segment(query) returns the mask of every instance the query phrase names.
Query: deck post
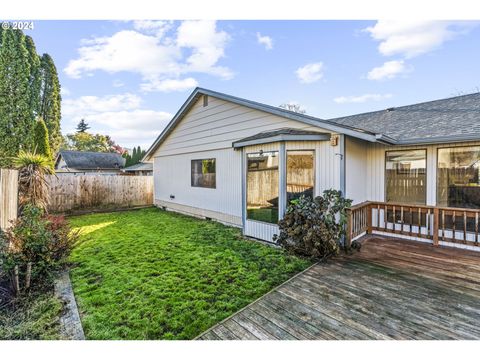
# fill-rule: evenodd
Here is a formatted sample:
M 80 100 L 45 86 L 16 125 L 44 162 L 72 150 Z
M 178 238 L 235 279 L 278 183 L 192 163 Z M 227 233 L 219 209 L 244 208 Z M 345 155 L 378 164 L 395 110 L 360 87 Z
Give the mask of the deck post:
M 438 238 L 439 224 L 439 210 L 436 206 L 434 209 L 433 232 L 433 244 L 434 246 L 438 246 L 439 244 Z
M 351 244 L 352 236 L 352 223 L 353 221 L 352 210 L 349 208 L 346 209 L 347 218 L 347 222 L 345 240 L 345 244 L 344 244 L 346 249 L 350 248 Z
M 372 234 L 372 207 L 369 203 L 367 206 L 367 228 L 366 233 L 368 234 Z

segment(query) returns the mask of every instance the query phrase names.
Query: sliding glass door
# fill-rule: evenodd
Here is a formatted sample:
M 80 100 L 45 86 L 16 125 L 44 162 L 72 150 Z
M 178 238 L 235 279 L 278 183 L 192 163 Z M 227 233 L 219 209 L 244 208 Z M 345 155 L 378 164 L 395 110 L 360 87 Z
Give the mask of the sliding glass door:
M 247 219 L 276 224 L 278 222 L 279 206 L 279 157 L 278 151 L 260 152 L 259 153 L 247 154 Z
M 290 202 L 303 196 L 310 198 L 313 198 L 314 194 L 314 150 L 287 150 L 287 167 L 286 171 L 287 175 L 286 183 L 287 189 L 287 207 Z

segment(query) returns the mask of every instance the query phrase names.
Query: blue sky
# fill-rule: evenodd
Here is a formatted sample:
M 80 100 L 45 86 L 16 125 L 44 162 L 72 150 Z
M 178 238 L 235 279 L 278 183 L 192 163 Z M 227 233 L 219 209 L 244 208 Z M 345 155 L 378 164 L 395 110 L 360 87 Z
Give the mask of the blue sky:
M 475 22 L 395 21 L 269 21 L 36 21 L 34 30 L 26 32 L 34 38 L 38 51 L 51 53 L 57 66 L 63 91 L 62 114 L 62 132 L 73 132 L 78 119 L 84 117 L 91 127 L 91 131 L 108 134 L 121 145 L 127 147 L 138 145 L 148 147 L 197 85 L 277 106 L 287 102 L 297 102 L 310 115 L 329 118 L 441 98 L 477 91 L 480 86 L 479 68 L 480 60 L 480 26 Z

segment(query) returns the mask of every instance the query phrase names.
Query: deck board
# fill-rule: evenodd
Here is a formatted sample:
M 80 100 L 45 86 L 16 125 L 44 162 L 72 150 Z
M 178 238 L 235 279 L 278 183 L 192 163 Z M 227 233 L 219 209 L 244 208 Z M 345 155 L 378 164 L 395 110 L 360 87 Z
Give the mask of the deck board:
M 403 339 L 480 339 L 480 254 L 458 249 L 435 247 L 425 243 L 375 236 L 364 238 L 361 251 L 349 256 L 341 256 L 316 265 L 277 288 L 231 317 L 209 329 L 198 338 L 204 340 L 235 339 Z

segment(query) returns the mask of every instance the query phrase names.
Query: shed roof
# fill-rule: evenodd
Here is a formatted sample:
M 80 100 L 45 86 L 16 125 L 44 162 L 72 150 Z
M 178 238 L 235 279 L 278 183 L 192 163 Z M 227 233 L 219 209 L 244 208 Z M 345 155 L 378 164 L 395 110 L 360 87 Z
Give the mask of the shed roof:
M 125 168 L 122 170 L 126 172 L 135 171 L 152 171 L 153 169 L 153 163 L 149 162 L 144 162 L 146 163 L 139 163 Z
M 90 170 L 107 169 L 115 169 L 124 168 L 126 160 L 118 153 L 113 153 L 91 152 L 79 151 L 63 150 L 60 151 L 56 161 L 56 167 L 61 157 L 63 159 L 69 168 Z

